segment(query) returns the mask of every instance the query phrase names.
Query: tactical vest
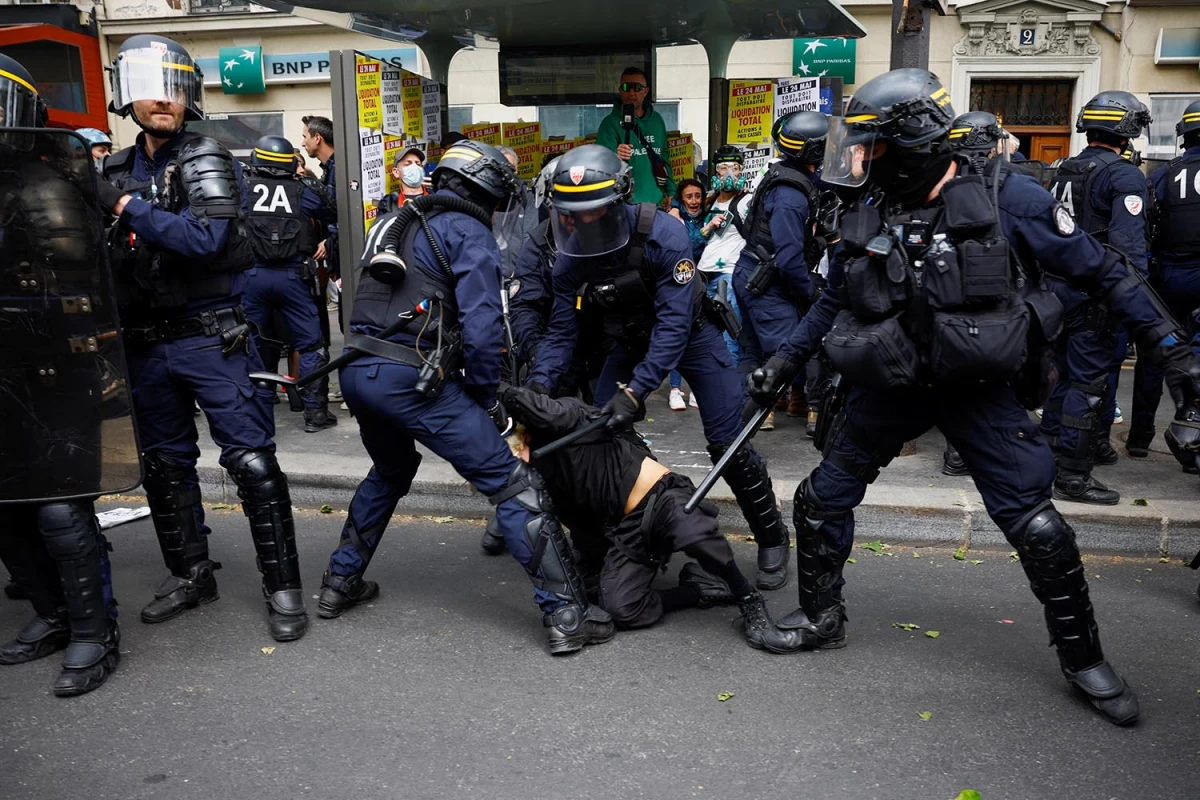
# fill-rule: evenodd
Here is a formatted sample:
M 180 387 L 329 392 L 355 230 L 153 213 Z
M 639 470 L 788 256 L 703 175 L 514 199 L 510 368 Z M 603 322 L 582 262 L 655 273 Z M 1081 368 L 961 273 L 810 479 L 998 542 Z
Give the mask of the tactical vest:
M 438 301 L 432 303 L 426 327 L 430 330 L 436 330 L 440 320 L 444 332 L 457 332 L 459 328 L 457 299 L 455 295 L 453 274 L 449 275 L 438 262 L 428 263 L 417 256 L 415 248 L 416 236 L 426 236 L 418 219 L 413 219 L 403 232 L 398 254 L 407 266 L 404 279 L 397 284 L 387 284 L 374 279 L 367 268 L 371 256 L 375 254 L 383 236 L 395 222 L 396 216 L 391 216 L 377 223 L 372 229 L 365 253 L 357 274 L 357 286 L 351 319 L 352 326 L 363 326 L 383 330 L 393 323 L 400 314 L 410 312 L 424 300 Z M 446 210 L 434 208 L 424 212 L 425 219 L 429 221 Z M 444 253 L 446 248 L 439 243 Z
M 1050 193 L 1071 213 L 1081 228 L 1102 243 L 1108 243 L 1107 233 L 1111 220 L 1111 208 L 1107 211 L 1095 208 L 1091 200 L 1094 181 L 1100 174 L 1123 161 L 1120 155 L 1102 148 L 1091 148 L 1097 158 L 1086 159 L 1076 156 L 1062 161 L 1049 187 Z
M 636 225 L 623 263 L 600 268 L 601 276 L 580 288 L 577 309 L 583 313 L 594 313 L 601 317 L 604 335 L 617 340 L 639 343 L 647 342 L 657 321 L 655 306 L 657 291 L 657 278 L 645 258 L 645 248 L 652 230 L 658 206 L 653 203 L 639 203 L 636 207 Z M 704 310 L 701 300 L 706 296 L 703 281 L 694 278 L 694 264 L 691 282 L 695 292 L 693 325 L 701 321 Z
M 770 231 L 770 217 L 766 210 L 766 198 L 779 185 L 792 186 L 801 192 L 808 203 L 810 217 L 805 226 L 805 260 L 809 268 L 814 268 L 820 259 L 822 245 L 814 239 L 812 221 L 817 211 L 814 198 L 817 193 L 810 174 L 786 165 L 783 161 L 771 164 L 755 191 L 755 197 L 748 214 L 743 235 L 751 252 L 760 246 L 773 256 L 777 250 Z
M 1023 367 L 1033 345 L 1051 340 L 1061 326 L 1062 308 L 1052 293 L 1043 289 L 1024 272 L 1002 231 L 997 200 L 1004 174 L 998 162 L 992 162 L 989 176 L 966 170 L 942 188 L 943 205 L 892 217 L 882 225 L 878 208 L 858 205 L 843 219 L 843 234 L 849 256 L 841 290 L 845 310 L 839 312 L 823 344 L 834 366 L 850 383 L 881 390 L 924 384 L 973 385 L 1008 382 Z M 1036 319 L 1038 337 L 1031 337 L 1031 315 Z
M 221 253 L 209 262 L 205 263 L 150 245 L 121 225 L 113 225 L 110 252 L 118 302 L 123 307 L 129 306 L 166 310 L 182 309 L 191 301 L 228 296 L 232 288 L 231 275 L 253 266 L 253 254 L 246 239 L 242 219 L 231 219 L 228 239 Z M 200 138 L 199 134 L 182 133 L 170 145 L 174 154 L 165 169 L 147 182 L 133 179 L 134 147 L 125 148 L 106 158 L 102 167 L 102 177 L 127 193 L 151 203 L 155 207 L 177 215 L 190 204 L 178 170 L 177 152 L 190 140 Z M 198 217 L 203 225 L 207 223 L 202 214 Z
M 309 257 L 315 250 L 313 227 L 302 205 L 303 183 L 294 177 L 278 177 L 262 171 L 251 171 L 246 179 L 250 200 L 250 208 L 246 220 L 247 232 L 257 263 L 267 266 L 284 267 L 292 265 L 300 258 Z
M 1155 249 L 1164 253 L 1200 257 L 1200 157 L 1179 157 L 1168 163 L 1164 191 L 1165 197 L 1158 206 L 1159 221 Z

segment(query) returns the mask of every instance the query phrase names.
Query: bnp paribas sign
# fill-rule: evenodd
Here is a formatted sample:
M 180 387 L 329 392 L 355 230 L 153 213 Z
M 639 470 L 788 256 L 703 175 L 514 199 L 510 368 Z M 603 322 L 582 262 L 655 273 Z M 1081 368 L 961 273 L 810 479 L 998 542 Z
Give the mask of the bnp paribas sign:
M 265 93 L 265 73 L 261 46 L 223 47 L 219 49 L 218 65 L 222 90 L 224 94 L 258 94 Z
M 816 38 L 815 39 L 793 39 L 793 63 L 792 72 L 793 76 L 814 77 L 841 77 L 845 84 L 853 84 L 855 81 L 856 39 Z

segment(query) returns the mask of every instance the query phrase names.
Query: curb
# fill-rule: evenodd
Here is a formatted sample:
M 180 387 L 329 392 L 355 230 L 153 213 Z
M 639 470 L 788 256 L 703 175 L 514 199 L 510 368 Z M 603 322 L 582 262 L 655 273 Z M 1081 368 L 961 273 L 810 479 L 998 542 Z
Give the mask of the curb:
M 871 485 L 863 503 L 855 510 L 855 539 L 861 541 L 914 542 L 966 549 L 974 546 L 994 549 L 1012 547 L 987 515 L 979 495 L 972 489 L 923 489 L 907 487 Z M 1075 529 L 1080 550 L 1190 560 L 1200 549 L 1200 502 L 1179 500 L 1147 500 L 1147 506 L 1122 505 L 1101 508 L 1066 502 L 1055 504 Z M 488 501 L 463 480 L 424 480 L 416 479 L 396 512 L 414 515 L 449 515 L 464 519 L 484 520 L 492 514 Z M 325 503 L 347 508 L 361 479 L 358 475 L 324 474 L 288 471 L 288 480 L 294 505 L 315 508 Z M 198 466 L 200 485 L 205 500 L 238 504 L 237 488 L 221 467 Z M 727 533 L 746 535 L 745 522 L 726 486 L 720 485 L 707 498 L 718 507 Z M 791 519 L 795 481 L 777 480 L 774 487 L 783 504 L 785 519 Z M 688 474 L 697 482 L 702 474 Z

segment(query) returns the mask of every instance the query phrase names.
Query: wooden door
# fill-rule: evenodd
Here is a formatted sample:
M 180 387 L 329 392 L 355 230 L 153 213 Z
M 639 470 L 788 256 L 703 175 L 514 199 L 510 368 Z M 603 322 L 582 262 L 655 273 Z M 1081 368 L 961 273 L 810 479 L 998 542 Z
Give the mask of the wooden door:
M 1069 157 L 1070 138 L 1071 134 L 1068 126 L 1006 125 L 1004 128 L 1019 139 L 1019 151 L 1029 159 L 1051 164 L 1057 159 Z

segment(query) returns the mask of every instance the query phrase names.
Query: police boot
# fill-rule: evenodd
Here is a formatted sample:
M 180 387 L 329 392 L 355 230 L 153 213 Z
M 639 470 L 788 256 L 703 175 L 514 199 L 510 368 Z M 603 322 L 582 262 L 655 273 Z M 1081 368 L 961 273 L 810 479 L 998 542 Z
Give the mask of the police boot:
M 41 659 L 67 647 L 70 637 L 66 608 L 51 616 L 45 617 L 39 615 L 34 617 L 19 631 L 13 640 L 0 646 L 0 665 L 15 665 Z
M 493 555 L 501 554 L 506 550 L 506 545 L 494 513 L 489 519 L 486 525 L 481 541 L 481 547 L 486 554 Z
M 205 544 L 202 551 L 197 551 L 198 559 L 177 574 L 173 571 L 160 585 L 155 593 L 155 598 L 141 610 L 141 620 L 148 624 L 156 624 L 172 619 L 185 611 L 218 600 L 219 594 L 214 574 L 222 565 L 207 558 L 207 548 Z
M 543 626 L 548 628 L 548 645 L 551 655 L 562 655 L 578 651 L 588 644 L 599 644 L 609 641 L 615 634 L 615 626 L 608 612 L 596 605 L 589 604 L 585 606 L 569 604 L 543 616 Z
M 1089 472 L 1078 472 L 1062 466 L 1061 463 L 1055 478 L 1052 493 L 1054 499 L 1101 505 L 1116 505 L 1120 499 L 1120 494 L 1104 485 Z
M 336 426 L 338 423 L 337 417 L 335 416 L 325 408 L 307 408 L 304 412 L 304 432 L 311 433 L 318 432 Z
M 107 623 L 106 629 L 97 639 L 85 641 L 73 638 L 64 655 L 61 670 L 53 685 L 53 691 L 56 696 L 67 697 L 82 695 L 99 688 L 115 670 L 119 662 L 120 631 L 115 619 Z
M 969 472 L 961 456 L 953 445 L 947 442 L 943 457 L 943 461 L 942 474 L 949 476 L 968 476 Z
M 379 586 L 376 582 L 363 580 L 361 574 L 346 576 L 334 575 L 327 571 L 323 575 L 322 586 L 318 602 L 318 616 L 327 619 L 337 618 L 354 606 L 371 601 L 379 596 Z
M 844 624 L 847 619 L 840 593 L 844 560 L 824 529 L 828 522 L 844 519 L 848 513 L 828 511 L 812 490 L 810 478 L 802 481 L 795 494 L 793 520 L 797 533 L 797 562 L 799 597 L 799 607 L 777 622 L 781 629 L 803 631 L 809 648 L 836 649 L 846 646 Z
M 700 599 L 696 607 L 706 609 L 716 606 L 729 605 L 735 603 L 736 599 L 727 583 L 719 578 L 707 572 L 697 562 L 687 562 L 680 571 L 678 586 L 694 590 Z
M 741 615 L 741 632 L 750 646 L 758 649 L 780 654 L 789 654 L 812 648 L 807 638 L 807 631 L 793 628 L 784 629 L 776 625 L 770 616 L 763 596 L 757 590 L 748 595 L 737 600 Z
M 1118 454 L 1112 446 L 1110 441 L 1106 439 L 1102 439 L 1097 444 L 1094 463 L 1097 465 L 1115 465 L 1118 461 Z
M 1129 432 L 1126 439 L 1125 448 L 1128 455 L 1135 458 L 1148 458 L 1150 445 L 1156 433 L 1152 427 L 1149 430 L 1133 427 Z
M 259 569 L 263 577 L 263 591 L 267 606 L 269 631 L 276 641 L 292 641 L 301 638 L 307 630 L 308 620 L 302 595 L 294 524 L 286 476 L 282 472 L 273 453 L 266 451 L 242 451 L 230 464 L 230 471 L 238 485 L 238 494 L 251 529 Z
M 1075 541 L 1074 532 L 1055 508 L 1047 507 L 1035 514 L 1010 538 L 1017 546 L 1023 568 L 1039 601 L 1043 604 L 1051 642 L 1056 648 L 1063 673 L 1070 685 L 1085 697 L 1104 718 L 1118 726 L 1135 723 L 1139 714 L 1139 704 L 1135 693 L 1105 659 L 1101 647 L 1083 567 Z
M 782 518 L 765 464 L 748 443 L 730 461 L 723 476 L 730 487 L 758 545 L 757 570 L 754 586 L 761 590 L 777 590 L 786 585 L 788 578 L 788 565 L 790 558 L 790 534 Z M 709 445 L 707 449 L 712 461 L 716 464 L 727 448 L 723 445 Z

